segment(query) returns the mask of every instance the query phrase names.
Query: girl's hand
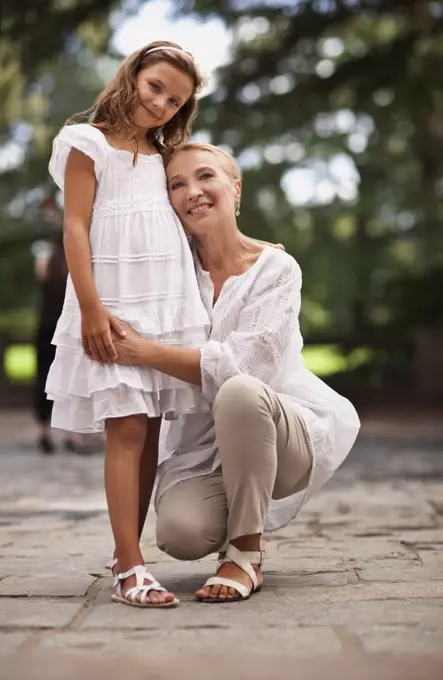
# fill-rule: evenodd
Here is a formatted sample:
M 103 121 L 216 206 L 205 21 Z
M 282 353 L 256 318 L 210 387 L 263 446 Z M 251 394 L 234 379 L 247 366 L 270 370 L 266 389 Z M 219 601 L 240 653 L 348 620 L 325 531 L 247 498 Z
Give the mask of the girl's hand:
M 118 357 L 114 345 L 111 332 L 112 331 L 118 336 L 125 337 L 125 332 L 121 322 L 114 316 L 101 304 L 86 311 L 82 311 L 82 342 L 83 348 L 87 356 L 93 360 L 103 363 L 112 363 Z

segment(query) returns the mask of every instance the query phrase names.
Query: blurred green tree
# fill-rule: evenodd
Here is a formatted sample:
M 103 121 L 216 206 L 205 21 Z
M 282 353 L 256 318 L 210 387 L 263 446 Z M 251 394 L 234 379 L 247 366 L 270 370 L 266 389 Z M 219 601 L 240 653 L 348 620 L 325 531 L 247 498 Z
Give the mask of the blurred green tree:
M 266 238 L 282 240 L 303 265 L 307 300 L 303 315 L 307 330 L 334 330 L 360 335 L 389 326 L 393 316 L 383 296 L 388 281 L 393 278 L 424 274 L 431 265 L 443 266 L 443 85 L 440 75 L 443 64 L 443 9 L 440 3 L 422 0 L 283 0 L 279 2 L 182 0 L 178 11 L 197 12 L 201 15 L 219 14 L 231 28 L 236 39 L 231 62 L 219 71 L 219 86 L 204 100 L 199 125 L 208 130 L 214 143 L 226 145 L 251 168 L 245 172 L 243 223 L 246 230 Z M 294 167 L 317 180 L 310 197 L 300 185 L 305 176 Z
M 111 32 L 108 12 L 120 3 L 110 0 L 85 1 L 81 0 L 25 0 L 19 3 L 6 0 L 2 5 L 2 31 L 0 39 L 0 94 L 3 104 L 0 113 L 0 310 L 31 304 L 36 296 L 31 246 L 38 238 L 52 238 L 55 225 L 46 219 L 41 209 L 42 199 L 48 191 L 53 191 L 48 177 L 47 166 L 52 138 L 68 116 L 89 106 L 102 86 L 107 64 L 103 58 Z
M 309 336 L 322 335 L 359 343 L 380 337 L 416 340 L 431 327 L 435 350 L 426 354 L 441 355 L 441 303 L 426 301 L 443 268 L 443 79 L 443 11 L 441 3 L 430 0 L 174 0 L 177 13 L 221 17 L 233 34 L 232 59 L 219 72 L 215 89 L 202 100 L 198 128 L 199 136 L 230 148 L 245 168 L 241 223 L 246 232 L 267 240 L 281 241 L 300 262 L 304 273 L 303 331 Z M 7 0 L 0 47 L 1 60 L 0 94 L 6 103 L 0 121 L 0 143 L 6 144 L 23 130 L 22 121 L 33 131 L 21 169 L 3 174 L 0 199 L 12 249 L 18 223 L 25 225 L 27 212 L 19 215 L 20 196 L 29 201 L 35 188 L 44 186 L 50 138 L 68 114 L 90 103 L 100 80 L 93 55 L 103 53 L 109 34 L 108 14 L 118 4 L 108 0 L 26 0 L 20 6 Z M 132 9 L 148 0 L 135 0 Z M 40 21 L 34 24 L 36 10 Z

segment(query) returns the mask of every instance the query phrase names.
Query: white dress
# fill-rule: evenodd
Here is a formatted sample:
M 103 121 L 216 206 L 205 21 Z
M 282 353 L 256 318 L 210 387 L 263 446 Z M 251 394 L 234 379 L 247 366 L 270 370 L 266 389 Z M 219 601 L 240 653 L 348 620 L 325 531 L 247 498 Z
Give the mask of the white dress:
M 127 322 L 143 336 L 158 341 L 198 349 L 205 343 L 208 326 L 208 316 L 200 297 L 191 250 L 181 225 L 168 199 L 164 166 L 160 155 L 140 155 L 134 167 L 132 152 L 114 149 L 99 130 L 87 124 L 64 126 L 54 141 L 49 171 L 59 187 L 63 191 L 67 157 L 74 146 L 94 161 L 97 186 L 90 229 L 90 242 L 96 288 L 102 303 L 117 317 Z M 68 277 L 64 307 L 53 338 L 56 354 L 47 379 L 46 390 L 49 399 L 54 401 L 52 427 L 86 433 L 103 431 L 105 419 L 139 413 L 170 418 L 208 408 L 199 388 L 145 367 L 102 365 L 89 359 L 84 353 L 81 342 L 81 315 L 72 280 Z

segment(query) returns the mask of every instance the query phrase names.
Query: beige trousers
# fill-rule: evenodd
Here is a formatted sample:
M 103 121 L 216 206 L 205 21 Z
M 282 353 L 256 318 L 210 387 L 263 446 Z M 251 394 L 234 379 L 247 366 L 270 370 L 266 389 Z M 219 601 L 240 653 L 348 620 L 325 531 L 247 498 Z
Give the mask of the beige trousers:
M 310 442 L 303 419 L 282 395 L 278 395 L 258 379 L 241 374 L 226 381 L 218 392 L 213 408 L 216 437 L 222 466 L 209 475 L 197 476 L 174 485 L 165 491 L 160 498 L 157 509 L 157 545 L 163 551 L 179 560 L 195 560 L 221 549 L 225 542 L 244 536 L 262 534 L 271 498 L 282 499 L 307 487 L 312 461 Z

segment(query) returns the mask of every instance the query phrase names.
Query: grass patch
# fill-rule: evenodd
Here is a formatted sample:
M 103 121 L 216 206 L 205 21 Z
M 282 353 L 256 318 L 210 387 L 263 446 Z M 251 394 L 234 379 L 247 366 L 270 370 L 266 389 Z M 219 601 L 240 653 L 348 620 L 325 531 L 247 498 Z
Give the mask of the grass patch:
M 359 348 L 346 355 L 337 346 L 331 345 L 319 346 L 311 346 L 303 348 L 303 356 L 306 367 L 320 377 L 326 377 L 344 371 L 354 369 L 371 359 L 371 351 L 364 348 Z M 35 347 L 30 344 L 18 344 L 10 346 L 6 351 L 4 358 L 4 369 L 11 382 L 32 382 L 35 378 L 37 365 Z
M 353 370 L 367 362 L 373 357 L 373 352 L 366 348 L 357 348 L 346 355 L 339 346 L 333 345 L 316 345 L 305 347 L 302 352 L 305 366 L 316 375 L 320 377 L 327 377 L 334 374 L 350 370 Z
M 346 358 L 337 346 L 320 345 L 304 347 L 302 353 L 304 361 L 306 367 L 315 374 L 321 377 L 325 377 L 341 371 L 346 370 L 347 364 Z
M 36 374 L 37 367 L 36 352 L 34 346 L 30 344 L 19 344 L 9 346 L 4 353 L 4 370 L 10 381 L 17 383 L 30 383 L 34 381 Z

